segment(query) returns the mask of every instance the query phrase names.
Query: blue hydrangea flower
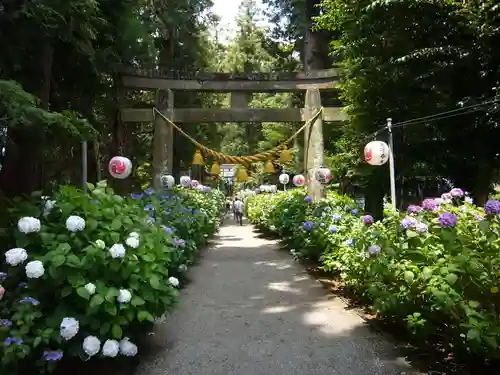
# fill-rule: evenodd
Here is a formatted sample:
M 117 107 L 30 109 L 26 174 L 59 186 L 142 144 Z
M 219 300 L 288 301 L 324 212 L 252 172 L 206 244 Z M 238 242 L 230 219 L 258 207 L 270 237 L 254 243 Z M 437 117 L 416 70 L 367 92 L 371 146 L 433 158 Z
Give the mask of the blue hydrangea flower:
M 5 319 L 0 319 L 0 326 L 7 327 L 11 327 L 13 323 L 12 322 L 11 320 Z
M 311 221 L 307 221 L 303 223 L 303 229 L 307 231 L 311 230 L 313 227 L 313 223 Z
M 155 211 L 155 207 L 154 204 L 148 204 L 144 206 L 144 211 L 149 212 Z
M 417 220 L 414 218 L 410 216 L 408 216 L 401 220 L 400 224 L 401 228 L 405 229 L 409 229 L 415 227 L 417 224 Z
M 4 272 L 0 272 L 0 281 L 4 281 L 6 280 L 8 275 L 6 275 L 8 274 Z
M 368 251 L 370 254 L 377 255 L 381 252 L 381 247 L 377 245 L 372 245 L 368 247 Z
M 334 213 L 332 216 L 333 221 L 338 223 L 342 218 L 342 215 L 338 214 L 339 213 Z
M 150 196 L 154 194 L 154 189 L 150 187 L 150 188 L 147 189 L 143 192 L 147 195 Z
M 26 282 L 19 282 L 18 285 L 18 287 L 22 288 L 26 288 L 28 287 L 28 283 Z
M 25 303 L 30 304 L 34 306 L 39 305 L 39 301 L 31 297 L 25 297 L 20 300 L 21 303 Z
M 21 338 L 13 337 L 7 337 L 4 341 L 4 345 L 7 346 L 12 344 L 16 344 L 20 345 L 23 344 L 23 340 Z
M 306 203 L 310 203 L 312 202 L 312 198 L 310 196 L 306 196 L 304 199 L 304 200 Z
M 132 193 L 131 192 L 130 197 L 135 200 L 139 200 L 143 198 L 143 194 L 141 193 Z
M 329 232 L 332 233 L 336 233 L 337 231 L 337 227 L 335 225 L 331 225 L 329 229 Z
M 353 247 L 354 245 L 354 241 L 353 239 L 349 239 L 344 242 L 344 243 L 346 246 Z
M 359 210 L 358 209 L 354 209 L 351 211 L 352 215 L 356 216 L 357 214 L 358 216 Z
M 63 352 L 61 351 L 44 351 L 43 354 L 43 359 L 47 361 L 59 361 L 63 356 Z

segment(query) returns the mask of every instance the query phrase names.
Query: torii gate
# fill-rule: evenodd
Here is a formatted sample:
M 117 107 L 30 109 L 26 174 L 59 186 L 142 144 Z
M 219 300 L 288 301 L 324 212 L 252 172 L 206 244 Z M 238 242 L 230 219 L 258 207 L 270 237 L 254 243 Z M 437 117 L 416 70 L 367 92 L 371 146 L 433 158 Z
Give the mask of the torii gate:
M 300 122 L 309 120 L 321 107 L 320 90 L 336 90 L 340 76 L 337 68 L 331 69 L 294 73 L 200 73 L 186 77 L 180 77 L 177 71 L 164 74 L 159 70 L 130 71 L 122 73 L 122 83 L 124 88 L 147 90 L 160 90 L 168 95 L 157 95 L 155 107 L 175 123 L 206 122 Z M 152 109 L 138 109 L 124 108 L 120 110 L 122 122 L 154 122 L 153 181 L 154 188 L 159 188 L 161 175 L 165 169 L 172 172 L 173 160 L 173 128 L 159 116 L 154 116 Z M 313 178 L 315 170 L 323 164 L 324 145 L 322 127 L 323 121 L 344 121 L 348 118 L 339 107 L 325 107 L 321 116 L 305 129 L 305 149 L 304 168 L 308 182 L 308 191 L 315 199 L 325 195 L 322 186 Z M 186 90 L 200 92 L 231 93 L 231 108 L 206 108 L 178 109 L 174 108 L 174 90 Z M 248 107 L 251 93 L 297 92 L 306 90 L 305 101 L 305 108 L 265 109 L 260 108 L 256 109 Z

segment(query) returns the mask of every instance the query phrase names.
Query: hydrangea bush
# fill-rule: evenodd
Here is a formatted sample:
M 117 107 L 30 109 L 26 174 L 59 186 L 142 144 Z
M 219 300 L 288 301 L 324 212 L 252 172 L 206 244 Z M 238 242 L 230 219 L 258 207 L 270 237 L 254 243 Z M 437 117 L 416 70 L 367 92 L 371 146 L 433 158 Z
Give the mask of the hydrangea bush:
M 425 340 L 434 339 L 446 343 L 446 349 L 458 355 L 473 355 L 488 359 L 499 359 L 500 338 L 500 239 L 498 233 L 500 222 L 500 201 L 491 200 L 482 208 L 475 206 L 462 190 L 455 189 L 439 198 L 424 200 L 420 206 L 409 206 L 406 212 L 392 212 L 387 208 L 383 221 L 375 222 L 370 215 L 364 215 L 351 198 L 333 194 L 318 202 L 312 203 L 301 188 L 282 193 L 257 195 L 249 198 L 247 202 L 249 220 L 290 240 L 294 255 L 319 261 L 324 270 L 338 276 L 345 284 L 372 305 L 375 313 L 381 318 L 404 323 L 416 339 Z
M 41 371 L 52 370 L 64 356 L 81 357 L 84 361 L 94 357 L 130 357 L 138 354 L 137 341 L 144 332 L 145 324 L 150 324 L 174 305 L 178 296 L 179 281 L 174 272 L 193 259 L 192 255 L 182 254 L 192 252 L 217 230 L 218 212 L 212 201 L 219 199 L 216 193 L 196 191 L 171 193 L 167 196 L 157 195 L 150 191 L 141 194 L 149 197 L 150 202 L 115 195 L 104 181 L 94 186 L 89 184 L 88 194 L 68 186 L 61 187 L 54 197 L 37 202 L 18 202 L 10 216 L 19 218 L 13 229 L 5 233 L 14 234 L 14 243 L 5 252 L 0 265 L 0 370 L 2 374 L 21 374 L 36 362 Z M 171 213 L 163 216 L 159 223 L 151 219 L 149 204 L 153 204 L 157 213 L 169 207 Z

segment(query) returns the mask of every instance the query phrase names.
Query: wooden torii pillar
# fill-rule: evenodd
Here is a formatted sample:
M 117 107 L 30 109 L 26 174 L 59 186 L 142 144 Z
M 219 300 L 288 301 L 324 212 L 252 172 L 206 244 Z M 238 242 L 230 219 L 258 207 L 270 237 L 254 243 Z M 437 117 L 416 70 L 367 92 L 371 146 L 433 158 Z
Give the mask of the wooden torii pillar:
M 323 166 L 324 160 L 323 120 L 323 114 L 320 114 L 317 119 L 305 128 L 304 133 L 305 137 L 304 150 L 304 168 L 307 181 L 307 190 L 310 197 L 315 201 L 325 197 L 326 195 L 326 190 L 325 186 L 315 180 L 315 173 L 317 169 Z M 307 121 L 312 118 L 317 111 L 321 108 L 321 98 L 319 89 L 306 89 L 305 100 L 305 110 L 306 114 L 305 119 Z
M 153 153 L 152 170 L 153 180 L 153 186 L 156 190 L 161 188 L 161 175 L 168 173 L 172 174 L 173 168 L 173 139 L 174 137 L 172 125 L 163 120 L 162 116 L 154 115 Z M 163 113 L 164 109 L 169 109 L 173 114 L 174 102 L 174 95 L 172 90 L 158 90 L 156 94 L 155 103 L 156 108 Z

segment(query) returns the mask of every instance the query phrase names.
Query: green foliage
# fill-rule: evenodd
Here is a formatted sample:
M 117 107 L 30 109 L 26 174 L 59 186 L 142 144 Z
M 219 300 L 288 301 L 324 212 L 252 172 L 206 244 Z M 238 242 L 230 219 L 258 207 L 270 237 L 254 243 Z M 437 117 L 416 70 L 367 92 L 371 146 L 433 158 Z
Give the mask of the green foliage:
M 484 210 L 459 198 L 451 200 L 449 196 L 432 211 L 413 206 L 409 208 L 409 213 L 387 211 L 383 220 L 372 224 L 372 217 L 362 216 L 354 201 L 347 197 L 333 194 L 315 203 L 310 203 L 301 188 L 286 193 L 258 195 L 248 198 L 248 215 L 251 221 L 290 241 L 294 255 L 319 261 L 324 270 L 334 275 L 371 305 L 378 317 L 398 323 L 404 323 L 416 342 L 428 344 L 429 340 L 437 341 L 459 357 L 476 356 L 485 360 L 498 359 L 498 348 L 500 341 L 499 298 L 499 234 L 500 223 L 498 214 L 485 215 Z M 445 217 L 452 213 L 457 220 L 456 225 L 446 225 Z
M 383 127 L 388 116 L 398 122 L 478 104 L 498 96 L 496 84 L 500 78 L 499 61 L 500 56 L 494 48 L 500 37 L 499 29 L 500 9 L 491 1 L 482 2 L 432 1 L 373 1 L 323 0 L 321 4 L 322 13 L 316 20 L 318 29 L 335 33 L 339 38 L 331 41 L 331 51 L 340 62 L 342 70 L 341 96 L 350 117 L 349 129 L 339 137 L 336 148 L 350 164 L 349 168 L 359 165 L 360 159 L 350 157 L 348 150 L 358 150 L 368 141 L 364 138 Z M 443 176 L 473 192 L 482 201 L 486 196 L 499 160 L 495 152 L 495 135 L 498 131 L 498 107 L 491 106 L 476 106 L 473 111 L 457 112 L 439 120 L 431 118 L 394 130 L 396 163 L 398 178 L 424 173 L 430 176 Z M 473 144 L 469 143 L 470 138 L 477 141 Z
M 149 203 L 116 195 L 103 181 L 95 186 L 88 184 L 88 194 L 68 186 L 62 186 L 50 200 L 17 201 L 8 214 L 14 220 L 21 218 L 13 231 L 14 239 L 9 247 L 18 249 L 6 253 L 1 274 L 5 291 L 0 307 L 0 341 L 10 343 L 0 346 L 2 374 L 20 374 L 36 364 L 42 369 L 52 369 L 58 360 L 48 360 L 46 351 L 61 351 L 66 356 L 86 358 L 92 355 L 110 356 L 103 345 L 100 352 L 90 353 L 84 342 L 85 337 L 96 336 L 104 346 L 105 340 L 119 340 L 120 354 L 126 356 L 135 355 L 126 346 L 135 345 L 155 318 L 172 309 L 178 298 L 179 278 L 194 260 L 200 246 L 217 230 L 220 205 L 213 204 L 221 199 L 218 193 L 188 191 L 174 192 L 166 196 L 144 193 Z M 62 326 L 63 318 L 74 318 L 79 324 L 74 334 L 67 336 Z M 156 224 L 151 217 L 151 205 L 162 209 L 161 223 Z M 27 260 L 18 254 L 26 251 Z

